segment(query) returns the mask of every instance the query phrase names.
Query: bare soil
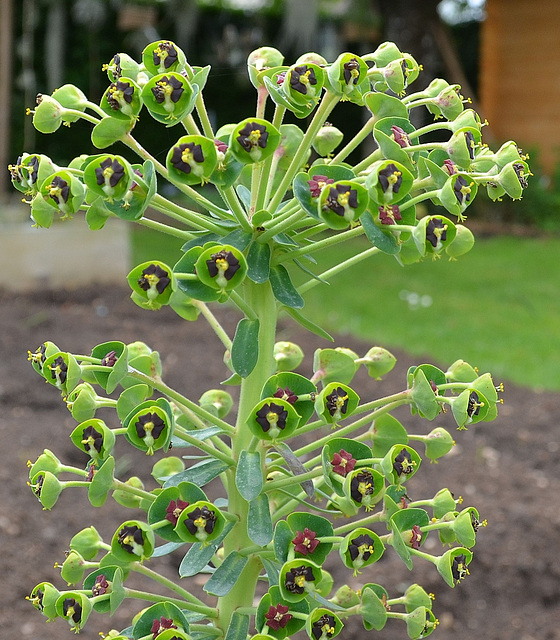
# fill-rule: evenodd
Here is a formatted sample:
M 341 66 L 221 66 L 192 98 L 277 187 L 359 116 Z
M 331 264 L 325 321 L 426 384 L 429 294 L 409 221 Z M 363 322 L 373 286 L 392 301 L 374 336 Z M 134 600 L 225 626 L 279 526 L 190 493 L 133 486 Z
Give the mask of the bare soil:
M 161 353 L 166 381 L 194 399 L 227 377 L 221 346 L 202 320 L 187 324 L 166 308 L 155 314 L 137 308 L 120 288 L 72 292 L 41 292 L 24 297 L 0 292 L 0 506 L 0 626 L 3 638 L 30 640 L 62 640 L 73 635 L 62 620 L 49 623 L 24 599 L 36 584 L 46 579 L 64 589 L 55 561 L 62 562 L 71 536 L 92 523 L 107 540 L 123 521 L 140 515 L 109 501 L 100 509 L 91 508 L 82 490 L 66 489 L 52 512 L 44 512 L 27 485 L 27 459 L 33 460 L 47 447 L 69 464 L 84 465 L 84 459 L 67 438 L 75 424 L 55 388 L 42 382 L 26 361 L 27 353 L 49 338 L 64 350 L 87 354 L 95 344 L 111 339 L 126 341 L 142 340 Z M 559 394 L 536 393 L 507 384 L 498 420 L 456 433 L 457 447 L 437 465 L 425 463 L 407 487 L 411 498 L 429 497 L 444 486 L 478 509 L 489 525 L 479 530 L 470 576 L 453 590 L 447 587 L 431 564 L 416 560 L 412 574 L 389 549 L 380 562 L 365 570 L 361 580 L 384 584 L 394 596 L 416 581 L 436 595 L 434 610 L 441 623 L 433 638 L 460 640 L 549 640 L 560 639 L 560 477 L 558 473 L 560 409 Z M 404 389 L 407 368 L 414 363 L 407 354 L 397 352 L 398 366 L 380 383 L 359 373 L 354 386 L 363 399 L 377 397 Z M 112 628 L 122 629 L 143 605 L 143 601 L 125 602 L 112 619 L 93 614 L 81 637 L 92 640 Z M 127 448 L 119 451 L 118 476 L 123 480 L 134 474 L 144 478 L 148 488 L 154 487 L 149 474 L 154 460 Z M 302 346 L 308 356 L 300 372 L 309 373 L 313 350 L 327 343 L 286 323 L 281 331 Z M 405 410 L 395 415 L 416 433 L 428 433 L 435 425 L 454 430 L 452 416 L 443 413 L 432 423 L 413 417 Z M 406 638 L 405 625 L 391 620 L 382 632 L 370 636 L 389 639 Z M 175 576 L 181 552 L 153 562 L 167 575 Z M 349 571 L 338 562 L 332 566 L 336 581 L 355 584 Z M 371 346 L 346 336 L 337 342 L 362 354 Z M 370 638 L 359 625 L 347 625 L 340 638 Z M 232 330 L 236 320 L 221 310 L 223 321 Z M 434 537 L 432 550 L 436 554 L 439 546 Z M 111 413 L 101 415 L 114 423 Z

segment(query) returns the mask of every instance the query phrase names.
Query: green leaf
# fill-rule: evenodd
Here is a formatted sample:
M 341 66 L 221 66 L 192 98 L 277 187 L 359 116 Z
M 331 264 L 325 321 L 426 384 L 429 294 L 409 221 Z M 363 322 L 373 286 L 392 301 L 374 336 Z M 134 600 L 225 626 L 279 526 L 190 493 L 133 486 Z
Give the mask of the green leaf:
M 220 434 L 224 433 L 224 430 L 220 427 L 213 426 L 202 429 L 194 429 L 189 432 L 189 436 L 198 440 L 202 441 Z M 172 439 L 172 449 L 190 447 L 194 445 L 182 439 L 178 436 L 174 436 Z
M 237 488 L 242 497 L 249 502 L 258 497 L 262 490 L 264 482 L 262 474 L 261 457 L 261 453 L 243 450 L 240 455 L 236 471 L 235 479 Z
M 261 493 L 258 497 L 249 503 L 249 510 L 247 522 L 248 533 L 251 540 L 257 545 L 264 546 L 268 544 L 273 539 L 273 529 L 267 493 Z
M 386 254 L 393 255 L 398 254 L 400 250 L 399 246 L 394 235 L 389 232 L 385 233 L 374 221 L 372 215 L 368 210 L 360 216 L 360 221 L 364 229 L 365 234 L 369 241 L 381 251 Z
M 253 370 L 257 362 L 259 349 L 258 347 L 259 325 L 259 319 L 254 319 L 244 318 L 238 323 L 231 350 L 231 363 L 235 372 L 239 374 L 242 378 L 246 378 Z
M 251 205 L 251 193 L 249 189 L 241 184 L 236 187 L 236 191 L 239 198 L 247 210 L 249 210 Z
M 274 551 L 277 560 L 282 563 L 286 562 L 288 558 L 288 551 L 292 540 L 294 536 L 293 532 L 288 524 L 285 520 L 279 520 L 276 524 L 274 531 Z
M 103 149 L 122 139 L 132 127 L 134 123 L 134 119 L 126 120 L 109 117 L 105 117 L 93 129 L 91 133 L 91 139 L 94 146 L 99 149 Z
M 283 442 L 276 442 L 275 447 L 278 452 L 283 457 L 294 477 L 300 474 L 306 473 L 306 469 L 287 444 Z M 315 494 L 313 482 L 310 480 L 305 480 L 300 483 L 305 492 L 309 497 L 313 498 Z
M 175 486 L 184 481 L 190 482 L 201 487 L 208 483 L 230 467 L 231 465 L 220 460 L 209 459 L 196 464 L 182 472 L 176 474 L 171 477 L 165 482 L 164 487 Z
M 119 567 L 115 572 L 111 584 L 111 589 L 109 598 L 110 606 L 110 615 L 112 616 L 126 597 L 126 591 L 123 585 L 123 570 Z
M 234 526 L 234 522 L 227 522 L 221 534 L 214 540 L 210 544 L 194 543 L 185 555 L 182 560 L 178 570 L 180 577 L 189 577 L 197 574 L 205 568 L 211 560 L 214 554 L 224 539 Z
M 301 309 L 304 305 L 304 301 L 293 284 L 286 268 L 282 265 L 278 265 L 270 269 L 270 280 L 274 296 L 277 300 L 287 307 L 294 309 Z
M 170 542 L 155 548 L 152 554 L 151 558 L 164 556 L 169 554 L 175 551 L 181 547 L 186 543 L 183 542 Z
M 123 422 L 133 409 L 151 395 L 150 388 L 144 384 L 137 384 L 124 390 L 120 395 L 117 401 L 117 406 L 116 408 L 119 419 Z
M 306 329 L 318 336 L 327 340 L 334 342 L 334 338 L 328 333 L 319 326 L 304 316 L 296 310 L 291 308 L 285 308 L 285 311 L 297 322 Z
M 109 492 L 112 488 L 114 476 L 115 461 L 113 457 L 109 456 L 104 462 L 94 475 L 92 480 L 88 488 L 88 498 L 91 504 L 95 507 L 101 507 L 105 502 Z
M 247 276 L 254 282 L 259 284 L 267 281 L 270 273 L 270 260 L 271 254 L 270 247 L 268 244 L 253 242 L 250 247 L 247 255 L 248 271 Z
M 362 598 L 361 615 L 362 613 L 364 627 L 368 630 L 375 629 L 380 630 L 385 626 L 387 619 L 387 610 L 381 599 L 373 589 L 368 588 L 368 585 L 362 589 Z
M 441 409 L 431 385 L 422 369 L 417 368 L 414 372 L 412 388 L 410 398 L 413 403 L 415 408 L 421 416 L 429 420 L 435 419 L 440 414 Z
M 242 556 L 239 552 L 234 550 L 226 557 L 223 563 L 219 566 L 206 583 L 203 588 L 207 593 L 220 597 L 225 596 L 235 585 L 248 561 L 248 557 Z
M 265 569 L 267 578 L 270 586 L 278 586 L 279 582 L 279 578 L 281 565 L 266 558 L 261 558 L 261 560 Z
M 248 635 L 249 627 L 249 616 L 238 612 L 234 611 L 224 640 L 238 640 L 244 638 Z

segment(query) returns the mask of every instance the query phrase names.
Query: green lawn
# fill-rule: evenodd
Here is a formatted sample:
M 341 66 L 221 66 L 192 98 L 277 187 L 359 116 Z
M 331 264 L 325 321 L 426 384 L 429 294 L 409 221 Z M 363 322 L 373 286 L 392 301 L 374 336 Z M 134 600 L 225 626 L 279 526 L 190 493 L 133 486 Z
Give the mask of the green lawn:
M 474 249 L 454 263 L 444 258 L 402 267 L 391 256 L 379 255 L 332 279 L 330 286 L 320 284 L 306 294 L 305 314 L 330 332 L 350 333 L 388 348 L 402 348 L 422 359 L 447 365 L 458 358 L 463 358 L 483 371 L 490 370 L 497 381 L 504 380 L 537 389 L 560 390 L 560 238 L 493 237 L 477 240 Z M 157 257 L 171 264 L 180 256 L 181 241 L 169 240 L 151 232 L 140 230 L 134 233 L 133 248 L 134 264 Z M 333 252 L 318 253 L 317 274 L 352 254 L 349 248 L 338 248 Z M 362 294 L 356 295 L 358 280 Z
M 391 257 L 385 255 L 372 257 L 359 266 L 332 279 L 330 287 L 319 285 L 307 294 L 306 314 L 331 331 L 351 333 L 388 348 L 400 347 L 417 356 L 429 356 L 430 360 L 446 365 L 461 357 L 483 371 L 490 370 L 498 381 L 502 379 L 537 389 L 560 390 L 560 238 L 538 238 L 496 237 L 477 241 L 473 250 L 454 263 L 444 258 L 402 267 Z M 339 249 L 336 262 L 346 259 L 347 252 Z M 357 280 L 364 295 L 355 295 Z M 335 261 L 331 255 L 330 260 L 320 266 L 332 266 Z

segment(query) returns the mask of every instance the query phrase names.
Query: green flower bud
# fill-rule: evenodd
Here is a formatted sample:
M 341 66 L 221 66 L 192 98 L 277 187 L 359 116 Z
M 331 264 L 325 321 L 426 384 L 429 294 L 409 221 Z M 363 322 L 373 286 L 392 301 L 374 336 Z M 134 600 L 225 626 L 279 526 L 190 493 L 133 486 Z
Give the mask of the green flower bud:
M 350 383 L 359 367 L 356 363 L 358 357 L 356 353 L 348 349 L 337 348 L 333 349 L 328 348 L 326 349 L 317 349 L 314 354 L 313 367 L 314 372 L 313 381 L 317 382 L 321 381 L 324 385 L 332 382 L 341 382 L 346 384 Z
M 81 422 L 94 417 L 98 406 L 97 401 L 98 397 L 93 387 L 88 382 L 84 382 L 77 385 L 65 399 L 66 404 L 74 419 Z
M 65 560 L 61 566 L 61 577 L 66 581 L 68 585 L 75 585 L 83 580 L 84 573 L 87 567 L 84 559 L 78 551 L 72 549 L 68 554 Z
M 323 157 L 327 157 L 331 155 L 335 148 L 339 146 L 345 136 L 338 128 L 326 122 L 325 125 L 319 129 L 312 144 L 317 154 Z
M 475 368 L 463 360 L 459 359 L 454 362 L 448 369 L 445 374 L 448 381 L 451 382 L 471 382 L 477 378 L 478 374 Z
M 81 555 L 84 560 L 90 561 L 94 559 L 98 553 L 103 548 L 103 540 L 98 531 L 92 526 L 90 526 L 77 533 L 71 538 L 69 546 L 71 550 L 75 551 Z
M 114 500 L 119 504 L 128 508 L 140 508 L 143 498 L 123 489 L 116 489 L 112 495 Z M 135 476 L 131 476 L 125 483 L 127 485 L 139 489 L 144 489 L 144 485 L 141 479 Z
M 176 456 L 168 456 L 157 461 L 152 468 L 151 474 L 159 484 L 163 484 L 168 478 L 181 472 L 186 468 L 182 460 L 182 459 Z
M 297 65 L 302 64 L 311 63 L 320 67 L 326 67 L 328 64 L 327 60 L 319 54 L 315 52 L 307 52 L 298 57 L 295 64 Z
M 66 109 L 69 109 L 84 112 L 88 105 L 88 100 L 84 93 L 77 87 L 71 84 L 66 84 L 52 92 L 52 98 L 58 101 L 59 104 Z M 64 122 L 73 122 L 79 119 L 78 115 L 71 116 L 67 115 Z
M 440 519 L 448 513 L 455 510 L 457 504 L 450 491 L 446 487 L 437 492 L 432 500 L 432 505 L 435 519 Z
M 280 341 L 275 343 L 273 352 L 275 361 L 276 361 L 277 371 L 292 371 L 298 367 L 299 367 L 303 360 L 304 356 L 303 350 L 297 344 L 286 341 Z
M 470 229 L 462 225 L 458 224 L 456 227 L 456 236 L 452 242 L 445 247 L 445 252 L 449 257 L 450 260 L 454 260 L 458 257 L 468 253 L 473 248 L 475 241 L 474 236 Z
M 42 505 L 44 510 L 51 510 L 57 501 L 63 489 L 63 484 L 58 480 L 54 474 L 48 471 L 41 471 L 36 473 L 28 484 L 32 489 L 34 493 Z
M 201 407 L 209 409 L 216 412 L 217 416 L 222 419 L 226 417 L 233 407 L 234 402 L 230 393 L 220 389 L 212 389 L 203 393 L 198 402 Z
M 359 364 L 364 364 L 368 371 L 369 376 L 379 380 L 393 369 L 396 363 L 396 357 L 383 347 L 375 346 L 368 350 L 368 351 L 363 358 L 359 358 L 356 362 Z
M 39 456 L 35 462 L 28 461 L 29 473 L 29 478 L 32 479 L 40 472 L 48 471 L 56 476 L 62 469 L 62 464 L 55 454 L 46 448 L 43 453 Z
M 33 115 L 33 125 L 39 132 L 47 134 L 55 132 L 62 124 L 66 109 L 55 99 L 50 96 L 45 96 L 39 93 L 36 100 L 37 104 L 36 109 L 32 111 Z
M 442 427 L 437 427 L 430 432 L 423 440 L 426 448 L 425 452 L 427 457 L 432 461 L 444 456 L 452 449 L 455 443 L 450 433 Z
M 272 68 L 281 66 L 284 60 L 283 53 L 272 47 L 260 47 L 249 54 L 247 61 L 248 71 L 250 79 L 253 85 L 257 89 L 263 85 L 261 72 L 265 71 Z
M 358 593 L 348 585 L 342 585 L 330 599 L 332 603 L 345 608 L 349 608 L 358 605 L 360 602 L 360 597 Z

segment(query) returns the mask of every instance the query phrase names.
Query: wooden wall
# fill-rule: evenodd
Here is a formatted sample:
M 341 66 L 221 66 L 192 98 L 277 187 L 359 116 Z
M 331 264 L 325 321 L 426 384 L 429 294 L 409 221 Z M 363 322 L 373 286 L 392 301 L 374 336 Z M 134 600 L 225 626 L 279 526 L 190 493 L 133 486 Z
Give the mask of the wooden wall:
M 482 27 L 481 59 L 479 89 L 482 116 L 488 119 L 492 134 L 500 141 L 515 139 L 524 149 L 538 147 L 545 172 L 550 173 L 555 163 L 560 162 L 560 0 L 487 0 L 487 18 Z

